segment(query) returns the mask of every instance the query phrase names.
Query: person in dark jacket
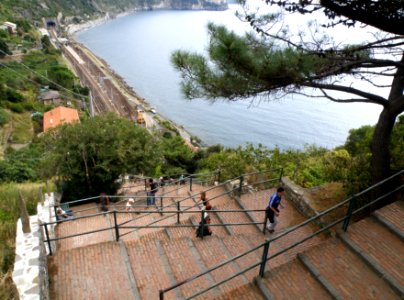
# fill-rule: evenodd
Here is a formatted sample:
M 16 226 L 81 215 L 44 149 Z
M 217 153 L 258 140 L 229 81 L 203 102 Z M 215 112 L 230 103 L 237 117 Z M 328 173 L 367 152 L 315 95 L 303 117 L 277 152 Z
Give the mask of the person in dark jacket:
M 211 220 L 209 216 L 206 216 L 199 224 L 199 225 L 196 231 L 196 236 L 199 237 L 208 236 L 212 235 L 212 231 L 210 227 L 207 225 L 211 223 Z
M 279 215 L 279 211 L 278 207 L 280 206 L 280 207 L 284 208 L 281 203 L 282 197 L 284 197 L 284 188 L 280 187 L 279 187 L 275 193 L 270 197 L 269 201 L 268 206 L 266 209 L 266 217 L 268 218 L 269 222 L 267 226 L 268 232 L 273 233 L 278 222 L 277 218 Z
M 148 183 L 147 200 L 147 205 L 155 205 L 155 195 L 158 189 L 158 185 L 157 182 L 153 182 L 155 181 L 151 178 L 150 178 Z

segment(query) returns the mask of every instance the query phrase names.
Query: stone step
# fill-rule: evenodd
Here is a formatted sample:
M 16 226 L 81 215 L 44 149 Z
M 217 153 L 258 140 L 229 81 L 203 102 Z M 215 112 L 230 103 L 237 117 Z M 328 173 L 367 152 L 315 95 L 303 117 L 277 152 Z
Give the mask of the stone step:
M 281 266 L 265 272 L 264 278 L 257 278 L 256 283 L 266 296 L 266 299 L 310 299 L 314 300 L 321 299 L 332 299 L 331 295 L 322 286 L 310 273 L 299 260 L 294 259 Z
M 251 221 L 245 212 L 239 211 L 241 212 L 218 212 L 220 215 L 220 217 L 225 223 L 230 224 L 247 223 L 251 223 Z M 230 230 L 233 234 L 258 235 L 263 235 L 257 227 L 253 225 L 229 225 Z M 213 207 L 217 210 L 242 210 L 235 200 L 226 195 L 222 198 L 228 198 L 224 203 Z
M 397 201 L 380 209 L 374 212 L 373 214 L 377 219 L 381 219 L 382 220 L 386 223 L 390 224 L 391 227 L 395 229 L 395 231 L 400 232 L 402 237 L 404 230 L 404 221 L 403 223 L 404 215 L 404 201 Z
M 219 297 L 212 298 L 214 299 L 221 300 L 235 300 L 233 299 L 242 300 L 261 300 L 265 299 L 262 294 L 258 289 L 257 287 L 251 284 L 247 284 L 240 287 L 235 288 Z
M 340 299 L 400 299 L 387 284 L 370 268 L 365 264 L 361 258 L 347 248 L 341 240 L 333 238 L 301 255 L 310 263 L 306 267 L 312 266 L 311 270 L 316 276 L 321 275 L 321 282 L 326 283 L 325 286 L 330 286 L 335 298 Z
M 253 244 L 244 236 L 240 235 L 232 236 L 223 239 L 222 241 L 227 248 L 229 253 L 232 258 L 238 255 L 251 249 L 259 243 Z M 244 256 L 236 260 L 236 262 L 240 269 L 244 269 L 252 265 L 261 261 L 262 253 L 262 249 L 259 249 Z M 256 275 L 257 277 L 259 270 L 259 266 L 243 274 L 248 278 L 251 283 Z
M 266 268 L 274 268 L 290 261 L 296 258 L 297 254 L 305 251 L 311 248 L 324 242 L 328 237 L 324 234 L 318 235 L 306 241 L 275 257 L 269 260 Z M 315 231 L 319 229 L 312 225 L 306 225 L 290 233 L 271 243 L 269 248 L 268 257 L 270 257 L 285 249 L 299 241 L 315 232 Z M 273 238 L 283 233 L 286 229 L 276 232 L 272 234 L 267 233 L 265 237 L 269 239 Z
M 206 267 L 209 268 L 213 267 L 223 262 L 232 258 L 232 256 L 230 252 L 227 248 L 222 239 L 213 237 L 207 237 L 202 240 L 193 241 L 194 245 Z M 240 272 L 240 267 L 235 261 L 225 265 L 211 272 L 211 276 L 212 276 L 215 282 L 219 282 L 227 278 L 236 273 Z M 230 293 L 235 287 L 240 287 L 249 283 L 249 280 L 243 275 L 241 275 L 221 285 L 220 286 L 220 294 Z
M 403 252 L 399 250 L 404 248 L 402 240 L 379 222 L 371 218 L 367 218 L 357 223 L 351 225 L 346 233 L 340 232 L 340 236 L 344 241 L 352 250 L 357 252 L 367 264 L 371 266 L 395 289 L 398 294 L 404 297 L 404 275 L 402 270 L 404 270 Z
M 59 237 L 66 237 L 66 236 L 78 234 L 86 232 L 109 228 L 111 225 L 108 215 L 100 215 L 81 219 L 75 219 L 62 222 L 56 225 L 56 236 Z M 114 240 L 114 236 L 112 230 L 108 229 L 110 230 L 106 230 L 87 234 L 73 237 L 59 240 L 57 243 L 57 251 L 63 251 L 68 250 L 73 248 L 84 247 L 90 245 Z
M 48 260 L 48 267 L 50 278 L 50 299 L 134 299 L 138 299 L 136 289 L 128 274 L 128 269 L 124 259 L 121 253 L 120 244 L 115 242 L 105 242 L 65 251 L 58 252 Z
M 404 286 L 404 274 L 403 272 L 404 268 L 403 251 L 396 251 L 403 248 L 403 243 L 397 236 L 392 233 L 385 227 L 381 225 L 376 221 L 370 218 L 367 218 L 359 222 L 348 228 L 347 235 L 351 240 L 379 264 L 384 270 L 398 281 L 400 285 Z
M 180 282 L 202 272 L 208 270 L 202 259 L 192 240 L 187 238 L 182 239 L 178 239 L 174 241 L 162 241 L 161 244 L 170 266 L 176 281 Z M 197 292 L 214 284 L 214 280 L 211 274 L 207 274 L 170 292 L 166 296 L 170 299 L 177 291 L 179 289 L 183 297 L 189 297 Z M 216 288 L 203 294 L 199 299 L 210 298 L 220 295 L 220 290 Z
M 210 189 L 206 192 L 206 196 L 210 204 L 213 208 L 216 208 L 226 203 L 230 199 L 232 199 L 226 193 L 226 189 L 222 186 L 218 186 L 211 189 Z M 195 199 L 200 202 L 200 198 L 199 196 Z
M 285 207 L 285 209 L 280 208 L 280 215 L 278 219 L 277 230 L 283 230 L 290 227 L 302 223 L 307 219 L 293 206 L 292 202 L 286 198 L 282 200 L 282 203 Z M 247 193 L 242 195 L 240 201 L 245 208 L 249 210 L 255 210 L 264 209 L 268 206 L 268 202 L 270 197 L 277 189 L 271 189 L 269 190 L 264 190 L 253 193 Z M 265 219 L 265 212 L 249 212 L 257 222 L 263 222 Z M 259 225 L 260 230 L 262 230 L 262 225 Z
M 172 271 L 170 265 L 158 239 L 143 241 L 144 240 L 135 241 L 129 241 L 125 242 L 131 266 L 137 285 L 141 299 L 158 299 L 159 293 L 158 295 L 159 290 L 176 283 L 176 280 Z M 172 294 L 173 297 L 166 299 L 181 299 L 182 297 L 178 290 L 177 292 Z

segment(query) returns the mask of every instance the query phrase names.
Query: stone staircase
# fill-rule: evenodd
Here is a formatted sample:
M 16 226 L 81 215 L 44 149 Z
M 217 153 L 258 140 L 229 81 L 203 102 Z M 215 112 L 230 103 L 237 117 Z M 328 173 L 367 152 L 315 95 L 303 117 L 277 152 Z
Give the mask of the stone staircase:
M 260 244 L 272 235 L 263 235 L 258 226 L 239 226 L 213 227 L 214 234 L 201 240 L 195 237 L 195 229 L 190 227 L 179 227 L 160 229 L 148 229 L 147 233 L 129 234 L 116 243 L 112 231 L 100 232 L 106 235 L 103 243 L 100 237 L 96 243 L 78 243 L 76 238 L 63 240 L 67 243 L 48 259 L 51 282 L 51 299 L 158 299 L 160 290 L 189 278 Z M 377 211 L 372 217 L 350 225 L 347 233 L 339 233 L 333 237 L 316 237 L 269 261 L 264 278 L 257 278 L 259 266 L 195 298 L 198 299 L 303 299 L 399 299 L 403 297 L 403 250 L 403 226 L 404 204 L 399 201 Z M 164 294 L 165 299 L 184 299 L 220 281 L 261 260 L 262 252 L 262 248 L 240 258 L 229 264 Z M 266 206 L 267 198 L 271 191 L 243 195 L 238 201 L 226 196 L 214 197 L 225 192 L 219 188 L 210 191 L 208 195 L 214 210 L 262 209 Z M 311 223 L 272 243 L 269 252 L 269 256 L 317 230 Z M 305 220 L 286 200 L 286 209 L 281 212 L 279 228 L 280 232 Z M 210 213 L 213 223 L 236 223 L 251 222 L 251 216 L 240 212 L 220 213 Z M 198 224 L 199 214 L 186 217 L 181 215 L 181 224 Z M 253 218 L 262 222 L 262 212 L 252 212 Z M 99 223 L 107 224 L 112 220 L 100 215 Z M 176 216 L 163 222 L 168 225 L 176 223 Z M 91 238 L 84 235 L 83 240 Z
M 404 205 L 403 201 L 398 201 L 375 212 L 372 216 L 350 225 L 346 234 L 338 229 L 336 237 L 329 239 L 323 243 L 297 255 L 297 259 L 266 272 L 264 279 L 260 280 L 259 284 L 265 291 L 268 299 L 290 299 L 301 296 L 304 291 L 304 299 L 404 299 L 404 272 L 403 229 Z

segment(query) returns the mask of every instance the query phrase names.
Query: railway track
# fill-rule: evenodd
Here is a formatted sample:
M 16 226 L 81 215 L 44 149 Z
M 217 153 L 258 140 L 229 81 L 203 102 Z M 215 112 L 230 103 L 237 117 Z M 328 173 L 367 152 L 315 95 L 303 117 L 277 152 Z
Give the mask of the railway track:
M 87 54 L 83 47 L 77 44 L 70 45 L 72 46 L 60 45 L 59 47 L 74 69 L 82 84 L 90 89 L 92 96 L 92 102 L 95 114 L 101 114 L 107 112 L 113 112 L 122 117 L 134 120 L 136 116 L 136 110 L 132 107 L 127 98 L 120 88 L 115 83 L 111 73 L 108 73 Z

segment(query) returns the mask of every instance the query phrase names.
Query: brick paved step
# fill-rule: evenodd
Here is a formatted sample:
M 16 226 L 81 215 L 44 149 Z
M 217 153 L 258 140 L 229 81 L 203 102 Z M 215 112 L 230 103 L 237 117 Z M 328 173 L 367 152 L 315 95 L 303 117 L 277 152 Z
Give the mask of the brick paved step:
M 387 274 L 393 278 L 403 290 L 404 282 L 404 274 L 403 272 L 404 268 L 403 249 L 404 249 L 402 240 L 379 222 L 371 218 L 367 218 L 351 225 L 348 229 L 346 236 L 363 252 L 380 267 Z
M 306 219 L 298 210 L 294 208 L 293 203 L 286 198 L 282 200 L 282 204 L 286 207 L 284 209 L 280 208 L 280 216 L 278 219 L 277 230 L 282 230 L 301 223 L 305 221 Z M 264 209 L 268 206 L 268 202 L 270 197 L 277 189 L 271 189 L 269 190 L 264 190 L 253 193 L 249 193 L 243 194 L 240 200 L 241 204 L 247 209 L 252 210 Z M 265 218 L 265 212 L 250 212 L 256 222 L 263 222 Z M 259 225 L 261 231 L 262 229 L 262 225 Z
M 209 268 L 213 267 L 222 262 L 233 258 L 230 252 L 227 248 L 222 239 L 213 237 L 206 237 L 202 240 L 197 240 L 193 241 L 194 245 L 206 267 Z M 211 272 L 211 277 L 212 276 L 215 282 L 221 281 L 240 271 L 240 267 L 236 262 L 232 262 L 218 269 Z M 249 283 L 248 279 L 243 275 L 242 275 L 235 278 L 224 284 L 220 285 L 221 294 L 229 293 L 236 287 L 240 287 Z
M 168 262 L 176 281 L 179 282 L 206 270 L 207 268 L 203 261 L 192 240 L 187 238 L 171 241 L 162 241 L 161 245 L 167 258 Z M 214 279 L 210 273 L 182 286 L 167 294 L 169 300 L 179 289 L 183 297 L 188 297 L 199 291 L 208 287 L 214 284 Z M 204 294 L 204 296 L 199 299 L 210 298 L 221 295 L 218 289 L 215 289 Z
M 341 299 L 399 299 L 392 289 L 370 268 L 365 264 L 361 258 L 347 248 L 342 241 L 334 238 L 304 253 L 302 257 L 306 258 L 310 265 L 314 267 L 313 274 L 321 274 L 321 279 L 327 283 L 334 292 L 334 297 Z
M 158 295 L 159 290 L 176 283 L 172 270 L 168 263 L 167 258 L 162 249 L 161 242 L 157 239 L 152 240 L 147 240 L 131 241 L 125 242 L 133 274 L 136 280 L 138 290 L 142 299 L 158 299 Z M 173 292 L 167 299 L 172 299 L 181 298 L 181 294 Z
M 325 299 L 333 299 L 327 291 L 311 274 L 298 259 L 294 259 L 279 267 L 266 271 L 264 278 L 256 280 L 260 282 L 259 286 L 273 299 L 310 299 L 314 300 Z
M 376 217 L 380 217 L 390 224 L 395 228 L 402 233 L 404 232 L 404 221 L 403 223 L 404 215 L 404 201 L 397 201 L 380 209 L 373 213 Z
M 265 299 L 256 286 L 255 286 L 251 284 L 247 284 L 240 287 L 232 289 L 232 290 L 218 297 L 214 297 L 213 299 L 218 300 L 235 300 L 233 299 L 242 300 L 258 300 Z
M 220 215 L 220 217 L 224 222 L 229 224 L 234 223 L 251 223 L 251 221 L 245 212 L 218 212 Z M 263 234 L 257 229 L 257 227 L 253 225 L 235 225 L 231 226 L 229 225 L 229 230 L 235 234 L 240 234 L 253 235 L 255 236 Z M 234 199 L 232 199 L 227 195 L 220 197 L 224 199 L 223 202 L 218 205 L 212 204 L 216 210 L 241 210 L 241 208 Z
M 69 209 L 73 210 L 73 215 L 76 217 L 84 216 L 98 213 L 99 212 L 98 207 L 96 203 L 86 203 L 88 204 L 83 204 L 76 206 L 70 206 Z
M 255 246 L 259 244 L 257 239 L 255 244 L 252 244 L 245 236 L 239 235 L 233 235 L 235 236 L 230 236 L 222 240 L 227 249 L 231 257 L 234 257 L 253 248 Z M 236 260 L 236 262 L 241 270 L 261 261 L 262 253 L 262 249 L 255 251 L 244 256 Z M 258 274 L 259 267 L 254 268 L 254 269 L 244 273 L 244 276 L 248 278 L 251 283 L 253 280 Z M 261 242 L 264 242 L 264 236 Z
M 300 228 L 290 233 L 275 241 L 270 243 L 270 246 L 268 255 L 269 257 L 281 251 L 315 232 L 315 231 L 319 229 L 311 225 Z M 297 254 L 307 250 L 323 242 L 328 238 L 324 235 L 318 235 L 296 246 L 282 254 L 274 258 L 270 259 L 268 263 L 268 267 L 274 268 L 294 259 L 295 259 Z M 280 234 L 284 232 L 286 229 L 274 232 L 276 233 L 271 234 L 268 233 L 264 236 L 268 239 L 275 237 Z M 251 236 L 247 238 L 251 241 Z M 254 240 L 252 243 L 256 243 Z
M 100 215 L 95 217 L 80 219 L 75 219 L 60 223 L 56 227 L 56 237 L 62 237 L 81 233 L 106 228 L 108 228 L 112 225 L 109 221 L 108 215 Z M 58 251 L 61 251 L 79 247 L 84 247 L 90 245 L 108 241 L 112 241 L 114 238 L 111 230 L 102 231 L 69 238 L 60 240 L 57 243 L 57 247 Z
M 125 299 L 136 299 L 134 289 L 128 275 L 128 270 L 124 260 L 120 254 L 121 249 L 119 244 L 115 242 L 106 242 L 66 251 L 59 251 L 48 259 L 48 267 L 50 278 L 50 299 L 54 300 L 65 299 L 87 299 L 91 300 L 106 299 L 116 300 Z

